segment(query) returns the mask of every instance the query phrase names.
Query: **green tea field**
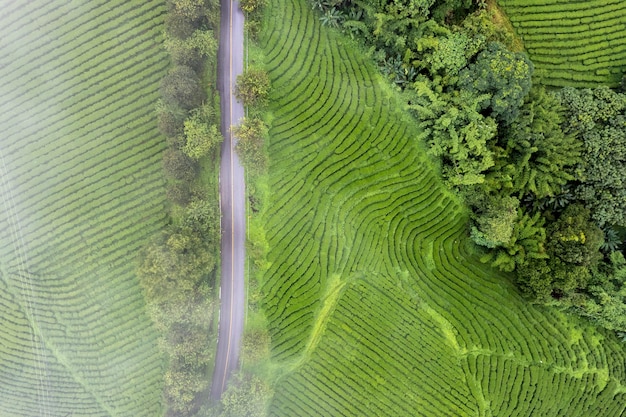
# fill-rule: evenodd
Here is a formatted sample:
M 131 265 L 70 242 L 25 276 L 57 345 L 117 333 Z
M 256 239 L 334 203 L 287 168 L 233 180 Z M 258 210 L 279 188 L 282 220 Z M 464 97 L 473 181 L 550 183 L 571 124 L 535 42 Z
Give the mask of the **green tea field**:
M 626 3 L 620 0 L 563 1 L 559 0 L 497 0 L 508 15 L 517 33 L 523 40 L 530 57 L 535 65 L 535 76 L 544 84 L 552 86 L 579 86 L 589 87 L 601 84 L 618 85 L 626 68 Z
M 268 415 L 277 417 L 304 416 L 580 416 L 617 417 L 626 414 L 626 349 L 613 335 L 595 330 L 590 326 L 552 310 L 535 308 L 520 297 L 507 278 L 481 263 L 469 252 L 465 211 L 440 181 L 435 168 L 415 139 L 419 135 L 402 104 L 354 42 L 324 27 L 305 0 L 272 0 L 267 7 L 261 44 L 272 83 L 270 140 L 269 199 L 261 214 L 269 247 L 267 271 L 263 272 L 263 305 L 272 338 L 272 359 L 278 370 Z
M 164 1 L 99 0 L 76 2 L 44 0 L 35 2 L 9 1 L 0 2 L 0 269 L 0 416 L 23 417 L 162 416 L 163 360 L 157 348 L 157 334 L 145 312 L 143 298 L 134 273 L 138 250 L 148 237 L 165 224 L 164 183 L 161 172 L 161 153 L 164 146 L 157 130 L 154 109 L 160 81 L 168 65 L 167 54 L 161 49 Z

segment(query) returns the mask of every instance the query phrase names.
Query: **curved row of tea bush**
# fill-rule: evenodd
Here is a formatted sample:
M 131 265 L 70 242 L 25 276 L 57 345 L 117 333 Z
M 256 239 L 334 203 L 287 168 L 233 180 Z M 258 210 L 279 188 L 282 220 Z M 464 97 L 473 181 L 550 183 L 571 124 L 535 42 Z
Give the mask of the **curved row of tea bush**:
M 556 0 L 533 2 L 517 0 L 499 0 L 524 44 L 535 66 L 535 75 L 543 84 L 555 86 L 593 86 L 601 84 L 615 85 L 619 83 L 626 68 L 626 4 L 618 0 L 597 0 L 581 2 L 563 2 Z
M 353 42 L 324 29 L 303 0 L 277 0 L 269 4 L 261 40 L 272 85 L 270 110 L 273 116 L 269 144 L 269 201 L 264 206 L 269 267 L 263 274 L 264 310 L 269 321 L 273 359 L 280 363 L 300 365 L 277 381 L 270 416 L 365 415 L 469 416 L 474 415 L 585 415 L 597 409 L 602 416 L 620 416 L 626 409 L 623 399 L 626 378 L 623 346 L 613 337 L 554 311 L 528 306 L 505 277 L 481 263 L 469 251 L 465 214 L 440 180 L 423 150 L 414 143 L 418 133 L 400 104 Z M 336 276 L 345 286 L 326 321 L 320 315 Z M 312 342 L 312 332 L 323 332 L 319 342 Z
M 15 416 L 153 416 L 163 414 L 162 396 L 164 361 L 156 347 L 157 335 L 147 315 L 134 270 L 135 255 L 147 237 L 165 225 L 164 186 L 160 163 L 163 146 L 155 123 L 154 108 L 159 83 L 169 62 L 161 46 L 164 5 L 162 1 L 133 2 L 96 0 L 79 4 L 52 0 L 40 2 L 5 2 L 0 8 L 0 91 L 3 97 L 0 118 L 0 289 L 0 414 Z

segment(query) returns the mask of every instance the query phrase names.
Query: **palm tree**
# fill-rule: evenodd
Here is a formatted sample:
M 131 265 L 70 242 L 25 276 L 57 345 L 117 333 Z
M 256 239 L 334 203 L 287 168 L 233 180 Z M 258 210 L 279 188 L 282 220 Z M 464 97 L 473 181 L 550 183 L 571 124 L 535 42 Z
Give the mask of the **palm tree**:
M 343 16 L 342 12 L 338 10 L 334 7 L 325 11 L 322 17 L 320 17 L 320 21 L 321 21 L 323 26 L 327 26 L 335 28 L 338 28 L 343 20 Z

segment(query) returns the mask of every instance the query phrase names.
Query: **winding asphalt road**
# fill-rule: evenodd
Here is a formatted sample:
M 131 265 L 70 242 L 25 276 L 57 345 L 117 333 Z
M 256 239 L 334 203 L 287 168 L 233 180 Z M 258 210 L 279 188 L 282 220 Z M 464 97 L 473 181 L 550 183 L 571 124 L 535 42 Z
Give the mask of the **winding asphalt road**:
M 227 385 L 229 377 L 239 364 L 239 353 L 244 324 L 245 297 L 244 290 L 244 274 L 245 214 L 246 216 L 244 170 L 234 149 L 236 142 L 232 137 L 230 131 L 231 126 L 236 125 L 244 115 L 243 105 L 237 101 L 233 94 L 237 76 L 243 71 L 244 17 L 237 0 L 221 0 L 221 26 L 220 45 L 218 53 L 218 87 L 221 98 L 221 130 L 224 136 L 221 153 L 220 188 L 222 221 L 221 252 L 221 295 L 218 343 L 211 392 L 211 399 L 219 400 Z

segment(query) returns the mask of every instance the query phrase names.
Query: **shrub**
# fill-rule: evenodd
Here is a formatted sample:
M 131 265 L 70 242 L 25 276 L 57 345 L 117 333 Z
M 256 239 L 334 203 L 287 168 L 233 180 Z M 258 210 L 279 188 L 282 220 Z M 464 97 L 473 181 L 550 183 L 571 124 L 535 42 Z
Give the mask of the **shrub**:
M 243 163 L 247 168 L 252 169 L 258 172 L 263 172 L 267 164 L 267 159 L 264 150 L 264 139 L 267 134 L 267 127 L 261 119 L 255 118 L 244 118 L 241 124 L 233 129 L 233 134 L 239 139 L 236 145 L 236 149 Z
M 206 155 L 220 143 L 224 140 L 217 125 L 210 123 L 211 115 L 201 109 L 193 111 L 191 115 L 184 123 L 185 144 L 181 150 L 192 159 L 197 160 Z
M 240 6 L 241 10 L 247 13 L 252 13 L 261 8 L 266 4 L 266 0 L 241 0 L 240 2 Z
M 197 166 L 193 160 L 179 150 L 170 148 L 163 153 L 163 165 L 166 175 L 176 180 L 185 181 L 191 181 L 195 178 L 197 171 Z
M 161 83 L 161 93 L 164 100 L 168 106 L 177 107 L 187 110 L 200 106 L 205 98 L 204 92 L 199 78 L 191 67 L 181 65 L 173 67 L 163 79 Z
M 158 110 L 157 117 L 158 128 L 161 133 L 168 138 L 175 137 L 183 133 L 183 124 L 184 118 L 182 118 L 174 112 L 166 108 Z
M 186 182 L 174 182 L 170 184 L 169 183 L 166 192 L 166 196 L 168 200 L 180 206 L 186 206 L 191 200 L 192 195 L 189 186 Z
M 256 68 L 250 68 L 237 77 L 235 96 L 247 106 L 262 106 L 266 104 L 268 98 L 270 86 L 270 82 L 268 74 L 264 70 Z

